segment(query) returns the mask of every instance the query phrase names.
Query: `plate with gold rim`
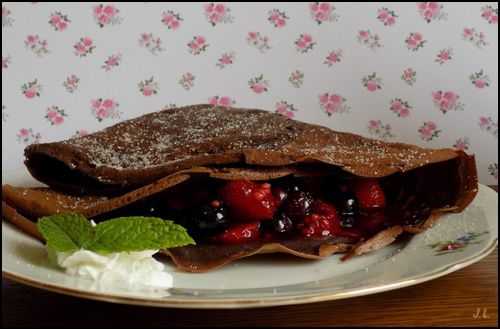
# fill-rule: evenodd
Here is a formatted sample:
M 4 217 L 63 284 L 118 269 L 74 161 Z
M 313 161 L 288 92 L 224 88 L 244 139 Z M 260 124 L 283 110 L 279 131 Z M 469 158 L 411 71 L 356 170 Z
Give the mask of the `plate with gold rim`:
M 295 258 L 289 255 L 258 255 L 240 260 L 220 269 L 206 273 L 189 273 L 178 271 L 168 258 L 158 258 L 173 277 L 173 288 L 163 289 L 108 284 L 104 285 L 89 279 L 71 276 L 49 262 L 44 245 L 22 232 L 6 221 L 2 221 L 2 277 L 38 288 L 73 296 L 117 303 L 162 307 L 185 308 L 243 308 L 298 304 L 348 298 L 398 289 L 432 280 L 461 269 L 481 260 L 496 248 L 498 235 L 498 194 L 487 186 L 480 185 L 478 194 L 471 204 L 460 214 L 445 214 L 432 228 L 405 241 L 396 243 L 377 251 L 342 262 L 337 254 L 322 260 L 308 260 Z M 24 171 L 2 172 L 2 182 L 20 186 L 33 186 L 37 183 Z

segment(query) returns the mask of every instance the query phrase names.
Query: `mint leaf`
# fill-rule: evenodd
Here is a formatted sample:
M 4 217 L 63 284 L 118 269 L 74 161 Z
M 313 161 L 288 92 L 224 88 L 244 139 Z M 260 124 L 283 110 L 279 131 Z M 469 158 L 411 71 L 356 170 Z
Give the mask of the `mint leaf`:
M 177 247 L 195 243 L 183 227 L 170 221 L 155 217 L 123 217 L 107 220 L 98 224 L 94 228 L 83 215 L 71 213 L 43 217 L 38 220 L 37 227 L 46 240 L 50 252 L 71 252 L 81 249 L 86 249 L 100 253 L 105 253 L 148 250 L 153 249 L 163 249 Z
M 107 220 L 98 224 L 95 228 L 96 232 L 93 242 L 87 246 L 88 249 L 99 253 L 104 253 L 134 251 L 138 251 L 152 249 L 163 249 L 183 246 L 190 244 L 195 244 L 194 240 L 189 236 L 185 228 L 171 221 L 165 220 L 155 217 L 145 217 L 137 216 L 135 217 L 123 217 Z
M 94 231 L 92 226 L 88 220 L 82 215 L 74 213 L 67 213 L 43 217 L 38 220 L 37 227 L 47 242 L 47 245 L 57 251 L 64 252 L 68 252 L 75 251 L 86 246 L 86 244 L 93 240 Z

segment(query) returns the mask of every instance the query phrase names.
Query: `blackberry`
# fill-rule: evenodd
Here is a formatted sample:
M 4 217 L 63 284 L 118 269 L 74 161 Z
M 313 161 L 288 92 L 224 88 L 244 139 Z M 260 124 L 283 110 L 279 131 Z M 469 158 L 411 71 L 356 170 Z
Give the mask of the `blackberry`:
M 290 219 L 294 220 L 301 220 L 305 216 L 310 213 L 313 202 L 313 197 L 311 193 L 293 189 L 289 194 L 283 206 L 283 211 Z

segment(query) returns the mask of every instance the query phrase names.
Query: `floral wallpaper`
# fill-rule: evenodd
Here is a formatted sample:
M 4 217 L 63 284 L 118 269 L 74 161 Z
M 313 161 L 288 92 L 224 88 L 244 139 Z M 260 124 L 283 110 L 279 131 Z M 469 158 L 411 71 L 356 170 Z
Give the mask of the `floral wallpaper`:
M 449 3 L 429 2 L 407 3 L 258 3 L 80 3 L 2 2 L 2 171 L 21 167 L 23 158 L 22 150 L 29 143 L 46 142 L 90 133 L 125 119 L 161 109 L 202 102 L 214 105 L 262 108 L 292 118 L 390 141 L 403 141 L 427 147 L 452 147 L 476 154 L 481 183 L 496 184 L 498 178 L 498 3 Z

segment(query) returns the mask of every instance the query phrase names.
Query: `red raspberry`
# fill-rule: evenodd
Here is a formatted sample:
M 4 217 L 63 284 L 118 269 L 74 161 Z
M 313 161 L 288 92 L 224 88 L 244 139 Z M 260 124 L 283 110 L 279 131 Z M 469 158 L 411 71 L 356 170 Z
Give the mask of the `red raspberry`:
M 335 207 L 331 204 L 318 200 L 313 203 L 312 210 L 312 214 L 305 216 L 302 225 L 301 232 L 304 237 L 315 237 L 330 236 L 338 234 L 341 230 L 340 223 L 340 217 L 337 212 Z
M 232 218 L 237 221 L 243 221 L 250 222 L 264 220 L 271 220 L 277 208 L 276 200 L 272 193 L 270 183 L 259 184 L 255 182 L 246 180 L 232 180 L 225 184 L 220 191 L 222 199 L 228 207 Z
M 356 195 L 358 201 L 361 208 L 381 208 L 385 207 L 385 195 L 379 183 L 376 179 L 361 179 L 354 183 L 354 191 Z
M 252 223 L 243 223 L 232 226 L 225 230 L 225 231 L 214 237 L 214 241 L 226 244 L 236 244 L 258 240 L 260 235 L 260 222 L 254 222 Z

